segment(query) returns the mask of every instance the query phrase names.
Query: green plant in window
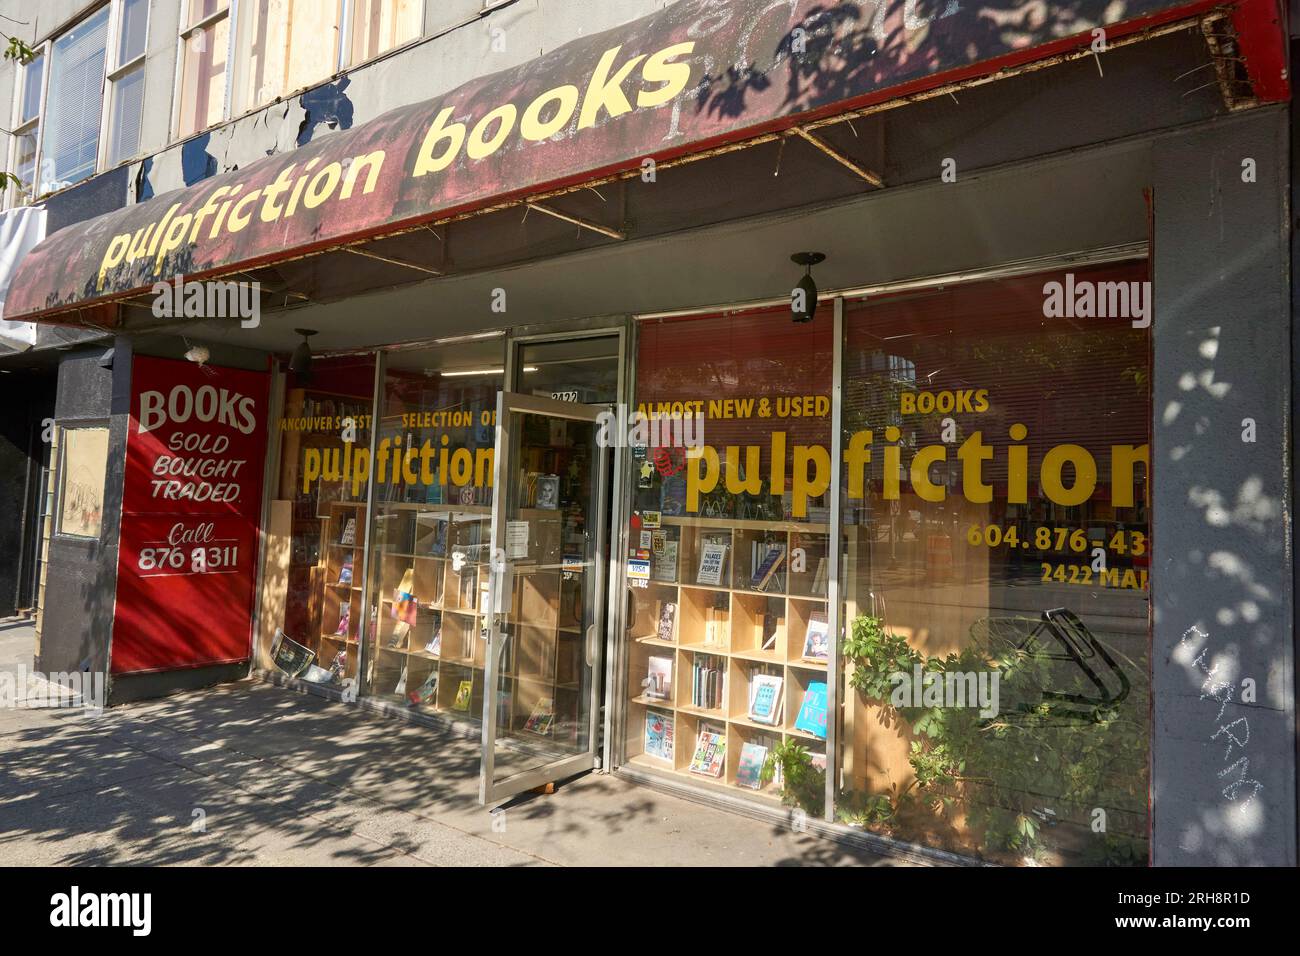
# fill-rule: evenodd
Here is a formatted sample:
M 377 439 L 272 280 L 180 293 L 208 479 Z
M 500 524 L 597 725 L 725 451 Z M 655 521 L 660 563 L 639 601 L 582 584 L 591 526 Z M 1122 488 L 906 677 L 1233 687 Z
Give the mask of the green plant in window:
M 1084 674 L 1058 656 L 1032 654 L 1013 646 L 982 650 L 972 644 L 959 653 L 927 658 L 887 630 L 881 619 L 863 615 L 852 622 L 842 650 L 853 666 L 849 683 L 885 714 L 894 714 L 910 728 L 909 761 L 915 778 L 899 792 L 846 797 L 840 817 L 850 822 L 889 827 L 914 805 L 948 818 L 961 810 L 967 825 L 987 850 L 1009 852 L 1021 857 L 1041 857 L 1049 843 L 1048 834 L 1068 819 L 1081 859 L 1094 864 L 1130 864 L 1145 860 L 1145 842 L 1139 835 L 1145 815 L 1145 737 L 1139 724 L 1123 715 L 1146 713 L 1143 695 L 1134 692 L 1123 709 L 1101 706 L 1065 717 L 1054 711 L 1044 690 L 1087 697 L 1095 691 Z M 999 673 L 1000 713 L 987 718 L 971 706 L 894 706 L 895 674 L 910 674 L 917 663 L 938 681 L 948 674 Z
M 781 771 L 782 800 L 785 804 L 799 807 L 809 814 L 819 816 L 824 813 L 825 801 L 826 771 L 813 764 L 811 751 L 793 739 L 787 739 L 771 749 L 765 762 L 760 777 L 764 784 L 774 779 L 777 768 Z

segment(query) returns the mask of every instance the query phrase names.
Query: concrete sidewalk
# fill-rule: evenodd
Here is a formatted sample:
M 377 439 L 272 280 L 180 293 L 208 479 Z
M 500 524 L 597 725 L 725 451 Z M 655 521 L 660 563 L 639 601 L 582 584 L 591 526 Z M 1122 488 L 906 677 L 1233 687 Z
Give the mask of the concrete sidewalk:
M 258 682 L 242 683 L 109 710 L 97 719 L 69 709 L 0 709 L 0 865 L 198 864 L 203 865 L 891 865 L 897 861 L 662 794 L 609 775 L 588 774 L 548 795 L 530 797 L 505 810 L 504 826 L 477 803 L 478 748 L 476 742 Z M 0 671 L 30 666 L 33 635 L 30 625 L 0 627 Z

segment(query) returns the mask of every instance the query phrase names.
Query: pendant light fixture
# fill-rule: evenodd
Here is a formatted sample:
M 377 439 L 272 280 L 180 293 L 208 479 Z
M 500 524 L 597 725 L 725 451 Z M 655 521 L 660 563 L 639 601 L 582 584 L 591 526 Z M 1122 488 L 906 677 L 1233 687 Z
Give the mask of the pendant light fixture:
M 289 370 L 295 374 L 297 382 L 300 386 L 309 384 L 311 380 L 311 373 L 312 355 L 309 340 L 310 336 L 317 334 L 316 330 L 297 328 L 293 331 L 299 335 L 303 336 L 303 341 L 297 345 L 292 354 L 289 364 Z
M 805 323 L 813 321 L 817 306 L 817 287 L 811 275 L 811 267 L 824 261 L 826 256 L 819 252 L 799 252 L 791 256 L 792 261 L 805 267 L 805 273 L 791 293 L 792 318 L 795 323 Z

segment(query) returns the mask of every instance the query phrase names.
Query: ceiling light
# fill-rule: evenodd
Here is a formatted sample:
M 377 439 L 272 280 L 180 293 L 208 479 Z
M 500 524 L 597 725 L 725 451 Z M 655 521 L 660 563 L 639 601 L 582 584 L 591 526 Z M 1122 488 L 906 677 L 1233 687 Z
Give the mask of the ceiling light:
M 289 364 L 289 371 L 294 372 L 298 386 L 304 386 L 310 383 L 311 375 L 312 355 L 310 345 L 308 340 L 310 336 L 317 334 L 316 330 L 297 328 L 293 331 L 299 335 L 303 336 L 303 340 L 293 351 Z
M 813 321 L 817 306 L 817 287 L 811 275 L 811 267 L 825 260 L 826 256 L 819 252 L 802 252 L 791 255 L 792 261 L 805 267 L 805 273 L 791 293 L 792 319 L 797 323 L 805 323 Z

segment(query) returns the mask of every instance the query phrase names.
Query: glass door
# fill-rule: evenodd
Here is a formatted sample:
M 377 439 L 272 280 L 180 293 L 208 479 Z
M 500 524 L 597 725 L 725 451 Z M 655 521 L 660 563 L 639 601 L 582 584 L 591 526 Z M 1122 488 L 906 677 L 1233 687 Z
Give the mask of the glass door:
M 499 394 L 486 637 L 486 691 L 483 701 L 484 730 L 480 796 L 485 804 L 596 766 L 601 662 L 604 631 L 608 449 L 598 444 L 598 415 L 609 408 L 505 392 Z

